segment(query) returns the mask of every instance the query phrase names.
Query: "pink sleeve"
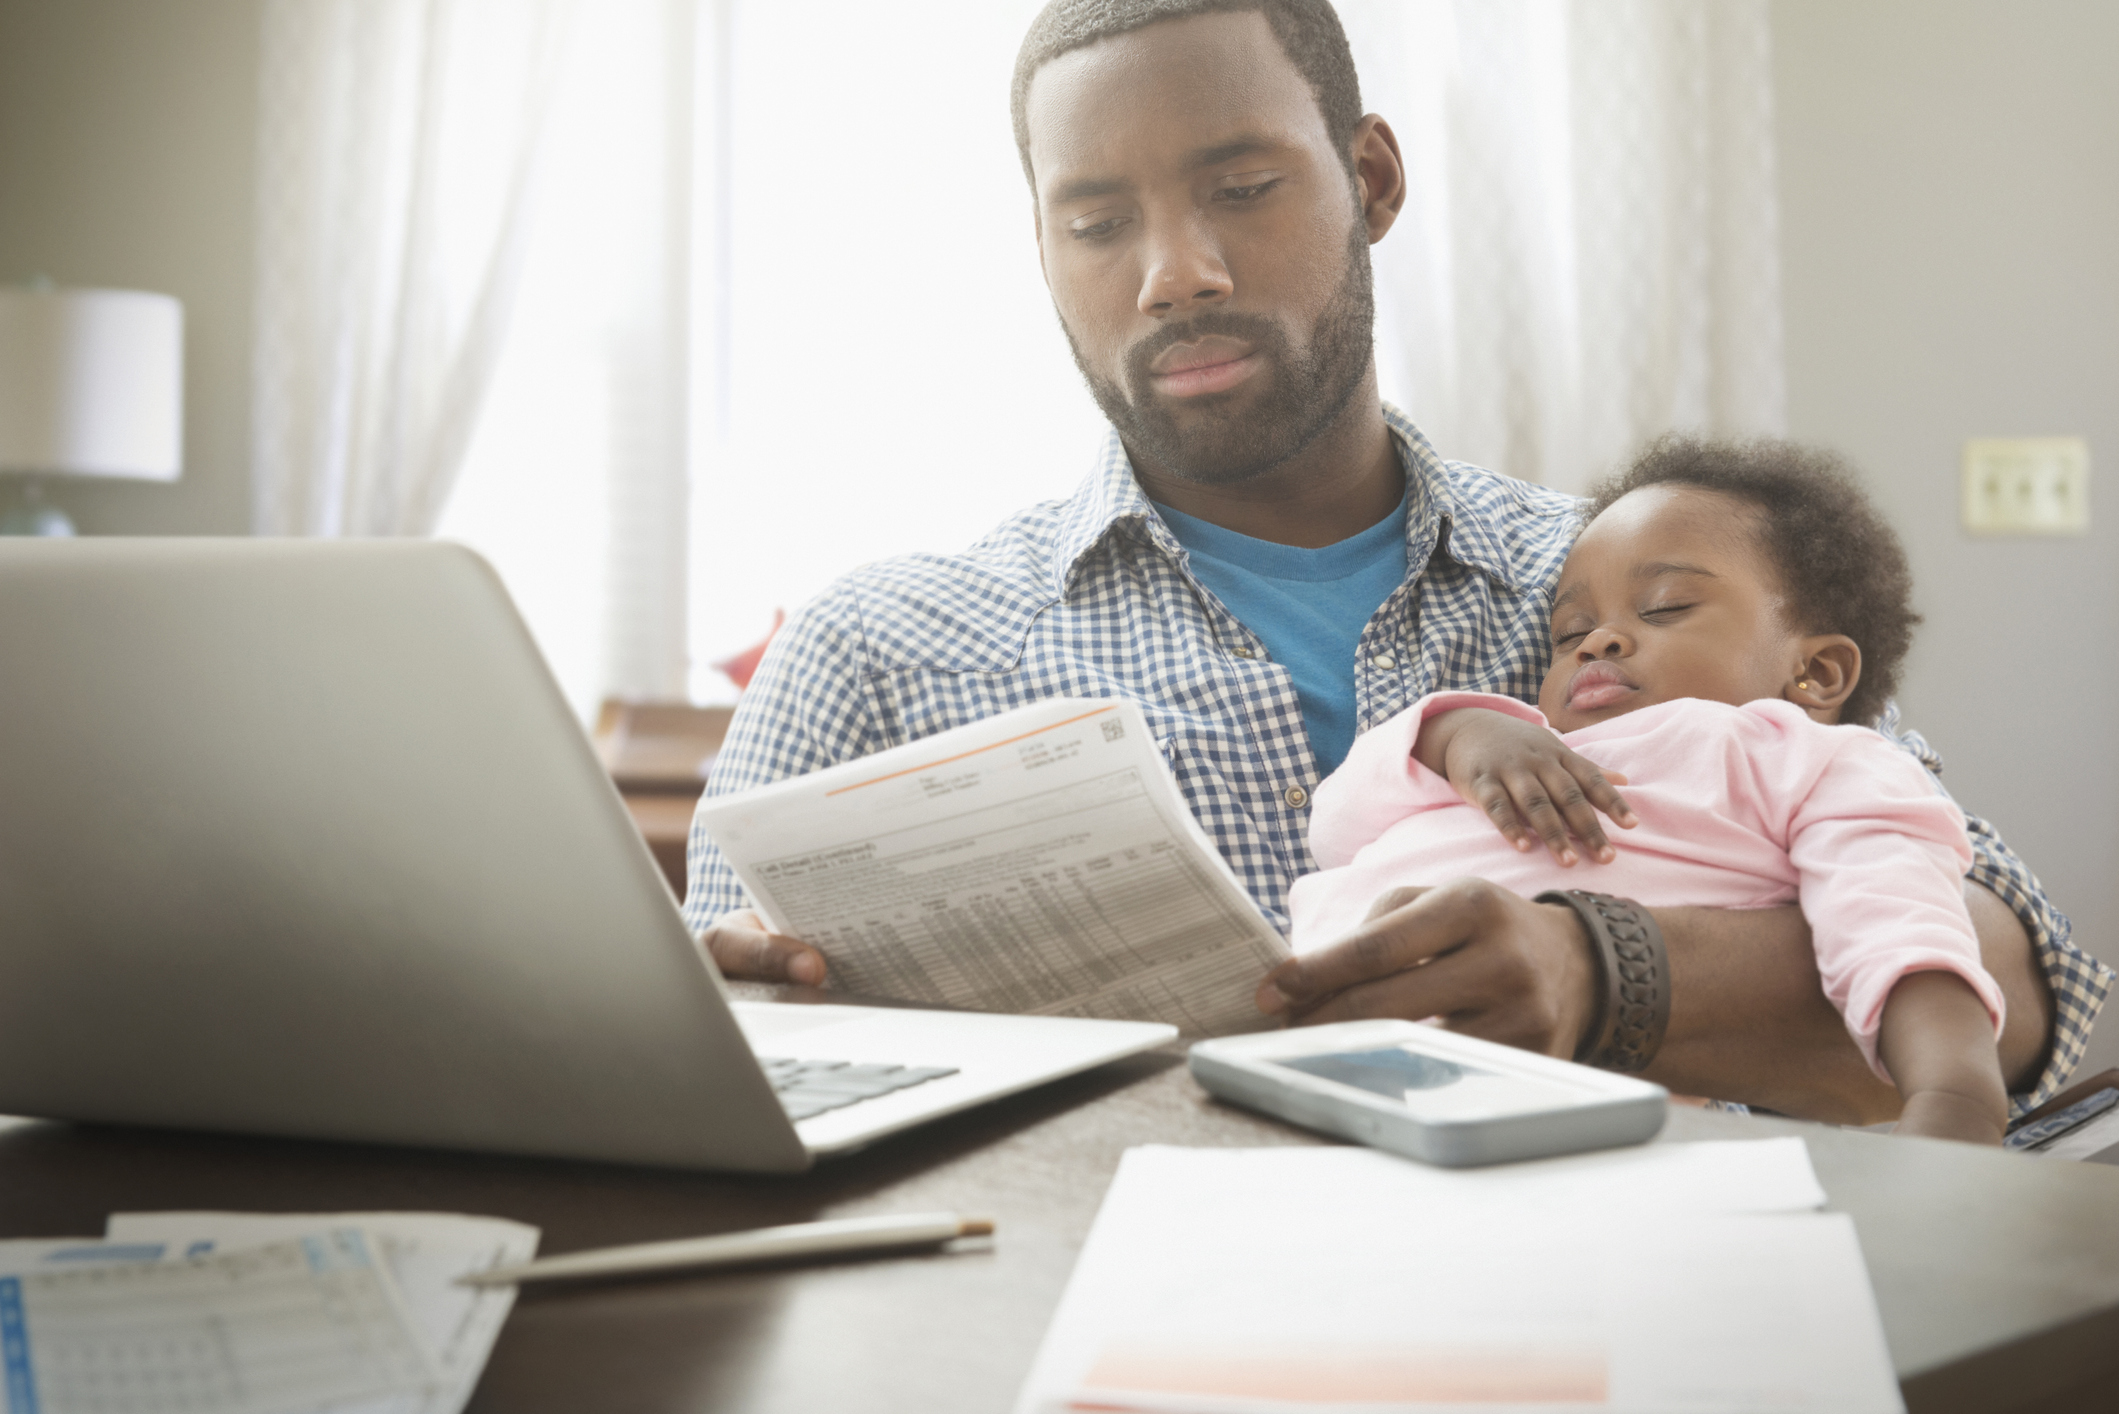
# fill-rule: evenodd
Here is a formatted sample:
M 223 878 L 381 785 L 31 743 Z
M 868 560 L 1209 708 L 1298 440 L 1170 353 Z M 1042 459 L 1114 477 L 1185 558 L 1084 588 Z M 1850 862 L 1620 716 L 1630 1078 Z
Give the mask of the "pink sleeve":
M 1479 708 L 1501 712 L 1543 727 L 1548 724 L 1538 710 L 1509 697 L 1477 692 L 1445 692 L 1428 695 L 1356 739 L 1345 761 L 1315 791 L 1309 825 L 1310 849 L 1321 868 L 1337 868 L 1350 862 L 1356 852 L 1414 809 L 1457 797 L 1447 780 L 1421 766 L 1411 755 L 1421 725 L 1429 716 L 1461 708 Z
M 1964 979 L 1986 1004 L 1998 1037 L 2005 1009 L 2000 989 L 1980 963 L 1977 937 L 1964 902 L 1963 879 L 1973 860 L 1962 814 L 1913 761 L 1867 729 L 1819 728 L 1805 719 L 1786 738 L 1779 770 L 1767 766 L 1761 775 L 1801 792 L 1786 801 L 1790 860 L 1798 871 L 1800 904 L 1809 923 L 1823 987 L 1878 1076 L 1890 1080 L 1876 1050 L 1881 1014 L 1892 987 L 1911 972 L 1946 970 Z

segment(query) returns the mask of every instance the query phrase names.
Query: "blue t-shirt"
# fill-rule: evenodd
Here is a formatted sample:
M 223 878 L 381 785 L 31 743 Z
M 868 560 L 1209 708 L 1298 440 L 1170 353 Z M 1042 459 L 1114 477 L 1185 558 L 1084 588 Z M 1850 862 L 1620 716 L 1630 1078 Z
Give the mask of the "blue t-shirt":
M 1390 516 L 1352 537 L 1322 548 L 1301 548 L 1248 537 L 1156 503 L 1159 514 L 1188 553 L 1193 574 L 1264 644 L 1272 658 L 1290 671 L 1318 769 L 1327 774 L 1339 766 L 1350 749 L 1357 727 L 1355 665 L 1361 635 L 1378 608 L 1403 583 L 1407 572 L 1405 499 Z

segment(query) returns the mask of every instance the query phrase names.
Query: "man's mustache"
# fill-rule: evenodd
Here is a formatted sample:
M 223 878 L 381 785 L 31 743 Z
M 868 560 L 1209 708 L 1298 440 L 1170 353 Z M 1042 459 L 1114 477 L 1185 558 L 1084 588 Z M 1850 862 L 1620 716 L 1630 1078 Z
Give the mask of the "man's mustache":
M 1284 352 L 1286 341 L 1280 327 L 1264 316 L 1221 310 L 1209 310 L 1176 324 L 1167 324 L 1141 339 L 1127 351 L 1124 364 L 1129 388 L 1137 402 L 1150 387 L 1150 364 L 1172 345 L 1194 342 L 1210 335 L 1224 335 L 1251 343 L 1259 352 L 1274 356 Z

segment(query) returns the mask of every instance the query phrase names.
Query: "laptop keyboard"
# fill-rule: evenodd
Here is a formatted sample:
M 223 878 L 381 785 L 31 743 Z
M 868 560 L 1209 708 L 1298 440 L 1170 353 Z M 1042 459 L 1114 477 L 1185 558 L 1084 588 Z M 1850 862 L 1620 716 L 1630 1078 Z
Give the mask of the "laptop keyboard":
M 953 1067 L 915 1067 L 884 1064 L 857 1064 L 841 1061 L 759 1057 L 762 1066 L 790 1119 L 797 1121 L 958 1073 Z

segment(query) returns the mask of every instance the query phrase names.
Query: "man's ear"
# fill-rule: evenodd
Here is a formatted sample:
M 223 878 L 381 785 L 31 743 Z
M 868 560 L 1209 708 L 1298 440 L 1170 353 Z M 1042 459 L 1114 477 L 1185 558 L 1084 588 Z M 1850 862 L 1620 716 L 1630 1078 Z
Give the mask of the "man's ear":
M 1399 143 L 1387 122 L 1380 115 L 1368 114 L 1357 125 L 1350 144 L 1356 192 L 1371 245 L 1381 240 L 1393 225 L 1407 198 L 1409 188 Z
M 1797 647 L 1802 660 L 1784 688 L 1783 697 L 1805 710 L 1813 719 L 1829 724 L 1838 723 L 1841 708 L 1857 686 L 1861 673 L 1861 651 L 1858 644 L 1845 634 L 1814 635 L 1801 640 Z

